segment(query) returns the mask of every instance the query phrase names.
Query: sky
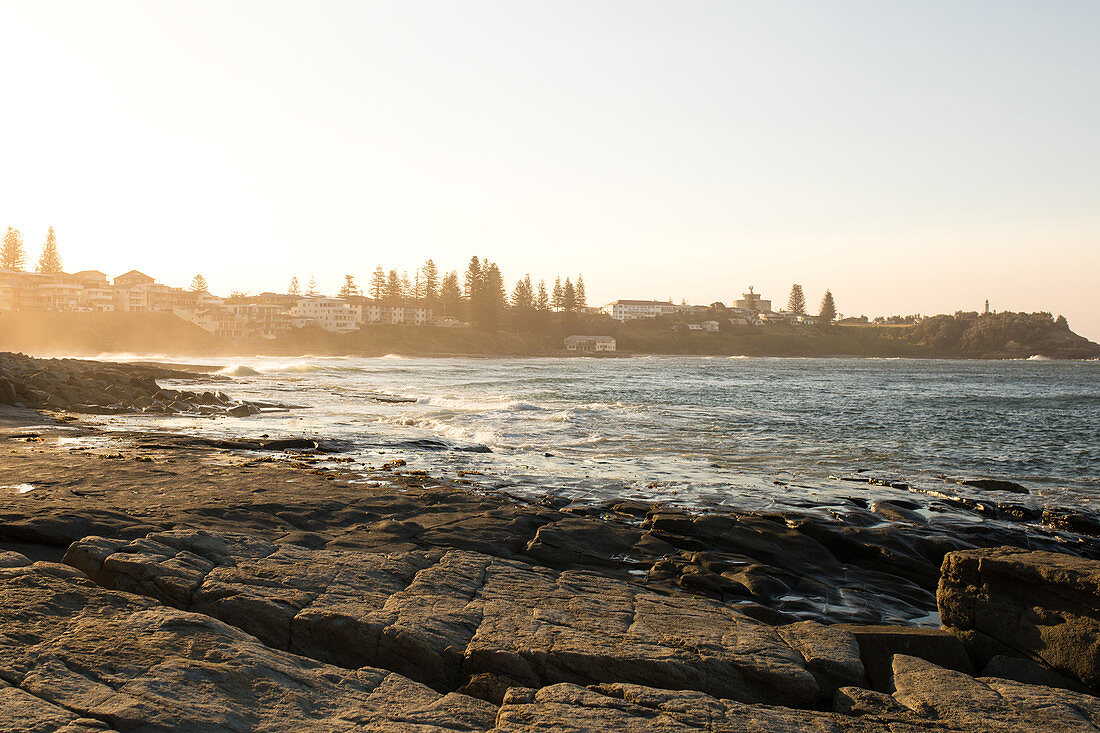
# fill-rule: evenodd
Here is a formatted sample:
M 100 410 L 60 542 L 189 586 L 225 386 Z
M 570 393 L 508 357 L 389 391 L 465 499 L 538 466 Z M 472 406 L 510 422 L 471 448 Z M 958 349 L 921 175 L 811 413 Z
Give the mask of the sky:
M 625 297 L 732 303 L 749 285 L 782 305 L 793 283 L 801 283 L 813 311 L 828 287 L 844 315 L 936 313 L 990 308 L 1065 314 L 1074 330 L 1100 341 L 1100 4 L 1094 0 L 806 1 L 584 1 L 203 2 L 4 0 L 0 5 L 0 227 L 18 227 L 34 260 L 49 226 L 54 226 L 67 270 L 140 271 L 181 287 L 201 271 L 214 292 L 285 290 L 292 275 L 334 293 L 347 273 L 365 284 L 376 265 L 410 271 L 430 257 L 444 270 L 462 269 L 473 254 L 498 262 L 508 281 L 583 275 L 591 305 Z

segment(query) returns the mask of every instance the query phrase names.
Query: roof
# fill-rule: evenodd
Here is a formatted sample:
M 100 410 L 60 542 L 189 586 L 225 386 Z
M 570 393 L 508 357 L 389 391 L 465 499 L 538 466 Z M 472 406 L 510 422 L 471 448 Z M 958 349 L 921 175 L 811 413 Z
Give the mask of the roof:
M 636 300 L 628 300 L 620 299 L 607 304 L 610 305 L 663 305 L 672 306 L 671 301 Z
M 154 282 L 155 279 L 137 270 L 132 270 L 116 277 L 115 280 L 124 279 L 140 279 L 149 282 Z

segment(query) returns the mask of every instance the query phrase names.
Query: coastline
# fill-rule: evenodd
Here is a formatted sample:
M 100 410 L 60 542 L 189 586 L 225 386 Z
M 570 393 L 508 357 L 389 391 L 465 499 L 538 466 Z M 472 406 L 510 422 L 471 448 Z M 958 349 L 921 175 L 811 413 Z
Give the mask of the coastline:
M 1004 730 L 1008 720 L 1043 730 L 1038 700 L 1070 694 L 1093 700 L 1086 684 L 1029 658 L 967 642 L 967 636 L 938 628 L 946 559 L 985 547 L 1072 558 L 1067 549 L 1098 561 L 1095 537 L 1052 528 L 1048 538 L 980 520 L 932 527 L 903 502 L 877 497 L 874 479 L 854 487 L 851 511 L 840 517 L 822 513 L 690 512 L 639 501 L 573 504 L 549 496 L 531 500 L 472 489 L 460 471 L 432 476 L 407 469 L 399 456 L 366 474 L 350 471 L 336 447 L 213 441 L 165 432 L 112 432 L 27 410 L 0 406 L 0 446 L 4 454 L 4 491 L 0 507 L 0 551 L 21 555 L 7 572 L 18 578 L 75 573 L 95 581 L 86 594 L 123 591 L 243 629 L 274 649 L 347 669 L 366 663 L 391 675 L 404 675 L 441 695 L 434 708 L 466 719 L 466 730 L 528 731 L 525 720 L 554 725 L 593 725 L 594 709 L 607 729 L 626 729 L 656 714 L 653 707 L 624 707 L 614 685 L 648 683 L 646 695 L 665 696 L 661 729 L 695 729 L 673 712 L 688 692 L 724 706 L 731 716 L 773 715 L 850 730 L 877 730 L 889 724 L 930 725 L 915 707 L 897 707 L 897 692 L 935 697 L 944 685 L 1014 675 L 1026 693 L 1003 721 L 984 723 L 973 709 L 950 730 Z M 365 646 L 362 657 L 341 657 L 344 641 L 320 600 L 294 600 L 309 588 L 301 567 L 367 563 L 359 573 L 412 561 L 430 599 L 493 591 L 492 609 L 520 602 L 511 585 L 486 585 L 493 572 L 515 575 L 521 587 L 548 577 L 571 594 L 546 596 L 537 610 L 572 640 L 567 668 L 500 665 L 504 641 L 480 621 L 476 626 L 489 655 L 453 658 L 410 630 L 398 659 Z M 607 666 L 627 637 L 608 650 L 581 633 L 599 617 L 601 603 L 624 593 L 633 598 L 636 624 L 641 597 L 655 610 L 645 637 L 660 636 L 657 619 L 668 617 L 682 636 L 686 617 L 696 619 L 693 633 L 711 634 L 733 621 L 783 662 L 755 668 L 729 646 L 725 663 L 767 683 L 747 685 L 670 672 L 660 655 L 671 653 L 635 638 L 628 667 Z M 179 558 L 191 564 L 225 563 L 237 556 L 214 598 L 249 598 L 248 567 L 284 589 L 268 600 L 238 606 L 196 600 L 210 569 L 181 597 L 175 589 L 187 577 Z M 316 609 L 311 644 L 288 642 L 269 626 L 290 611 L 293 623 L 304 623 L 306 608 Z M 344 570 L 323 581 L 327 593 L 345 581 L 354 595 L 378 584 Z M 407 621 L 417 628 L 443 622 L 454 609 L 437 601 Z M 552 660 L 560 642 L 536 635 L 536 648 L 509 652 Z M 674 652 L 676 669 L 694 669 L 702 663 L 692 642 Z M 836 602 L 838 591 L 863 594 L 859 602 Z M 88 709 L 91 717 L 114 726 L 121 720 Z M 284 557 L 291 565 L 264 566 L 265 558 Z M 389 606 L 418 586 L 414 583 L 388 599 Z M 6 682 L 33 691 L 25 675 Z M 358 619 L 378 612 L 342 608 Z M 981 506 L 956 508 L 980 519 Z M 467 563 L 487 563 L 468 578 Z
M 684 322 L 666 317 L 621 323 L 605 317 L 556 315 L 536 330 L 514 326 L 499 330 L 464 327 L 373 325 L 340 335 L 316 327 L 299 329 L 274 339 L 230 339 L 217 336 L 168 313 L 113 312 L 95 313 L 22 312 L 0 315 L 0 349 L 38 353 L 85 354 L 92 357 L 112 353 L 186 353 L 212 358 L 242 353 L 287 357 L 298 354 L 380 356 L 392 353 L 438 358 L 462 356 L 509 357 L 556 357 L 576 355 L 563 349 L 563 338 L 573 334 L 601 334 L 615 337 L 620 353 L 630 355 L 729 356 L 977 358 L 984 359 L 1043 357 L 1077 359 L 1100 358 L 1100 346 L 1058 325 L 1046 314 L 998 314 L 975 320 L 963 317 L 935 316 L 918 325 L 898 326 L 873 324 L 794 327 L 787 325 L 733 326 L 717 333 L 688 333 Z

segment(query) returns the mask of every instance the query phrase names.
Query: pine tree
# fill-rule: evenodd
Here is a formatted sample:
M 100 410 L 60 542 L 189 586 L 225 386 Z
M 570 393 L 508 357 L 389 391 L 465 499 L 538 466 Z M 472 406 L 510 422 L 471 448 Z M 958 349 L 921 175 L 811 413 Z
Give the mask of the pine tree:
M 499 327 L 507 306 L 507 296 L 502 275 L 496 263 L 490 262 L 484 270 L 483 281 L 481 319 L 480 325 L 486 328 L 495 329 Z
M 462 293 L 457 272 L 452 270 L 444 278 L 440 287 L 439 302 L 444 317 L 458 317 L 462 309 Z
M 311 275 L 310 281 L 306 295 L 311 296 L 317 296 L 320 294 L 317 288 L 317 282 L 315 276 Z
M 574 288 L 575 302 L 577 309 L 583 309 L 587 307 L 587 301 L 584 283 L 582 275 L 578 275 L 578 279 Z
M 545 282 L 544 280 L 540 280 L 540 281 L 535 299 L 535 306 L 536 310 L 544 312 L 550 310 L 550 303 Z
M 472 256 L 468 265 L 464 280 L 464 296 L 466 302 L 467 320 L 478 325 L 484 321 L 484 266 L 478 257 Z
M 402 296 L 402 288 L 401 279 L 396 269 L 391 269 L 387 276 L 384 292 L 386 298 L 392 300 L 399 300 Z
M 421 268 L 422 279 L 421 284 L 422 296 L 429 305 L 433 304 L 439 296 L 439 280 L 437 267 L 432 259 L 428 259 Z
M 407 271 L 403 271 L 400 281 L 401 289 L 401 298 L 412 298 L 416 296 L 415 291 L 408 275 Z
M 297 277 L 292 277 L 290 283 L 288 290 L 288 295 L 300 295 L 301 293 L 300 285 Z
M 40 273 L 55 274 L 62 272 L 62 263 L 57 246 L 54 228 L 49 226 L 47 237 L 40 258 L 36 267 L 36 272 Z
M 0 267 L 16 271 L 23 271 L 25 264 L 25 253 L 21 233 L 16 229 L 9 226 L 2 245 L 0 245 Z
M 473 256 L 469 262 L 465 276 L 465 297 L 470 301 L 476 300 L 482 283 L 482 266 L 478 257 Z
M 347 298 L 362 295 L 352 275 L 349 274 L 345 276 L 345 281 L 338 294 L 342 298 Z
M 511 297 L 511 306 L 516 309 L 522 311 L 529 311 L 534 309 L 534 294 L 532 290 L 532 284 L 529 274 L 522 280 L 517 281 Z
M 567 278 L 563 287 L 562 304 L 562 310 L 568 312 L 572 312 L 576 310 L 576 302 L 575 289 L 571 281 Z
M 560 277 L 555 279 L 555 282 L 551 296 L 551 305 L 554 310 L 561 311 L 564 307 L 564 293 Z
M 837 313 L 834 299 L 830 291 L 826 289 L 821 305 L 818 318 L 823 322 L 827 323 L 833 321 L 836 317 Z
M 791 289 L 787 307 L 789 312 L 799 315 L 806 315 L 805 300 L 803 290 L 800 284 L 794 284 Z
M 373 299 L 381 299 L 385 293 L 387 283 L 385 274 L 381 265 L 378 265 L 372 275 L 370 285 L 370 294 Z
M 196 274 L 191 282 L 190 289 L 192 292 L 199 293 L 206 292 L 208 288 L 207 282 L 204 276 L 200 274 Z

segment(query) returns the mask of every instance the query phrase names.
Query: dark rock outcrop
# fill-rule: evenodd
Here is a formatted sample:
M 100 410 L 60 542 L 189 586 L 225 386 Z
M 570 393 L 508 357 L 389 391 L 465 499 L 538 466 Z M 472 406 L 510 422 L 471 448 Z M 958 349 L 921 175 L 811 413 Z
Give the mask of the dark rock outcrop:
M 0 355 L 0 403 L 30 408 L 100 415 L 138 413 L 248 416 L 260 412 L 258 405 L 233 400 L 220 392 L 206 392 L 201 394 L 187 390 L 161 389 L 156 379 L 186 380 L 195 379 L 197 374 L 146 365 L 100 362 L 71 359 L 40 359 L 3 351 Z M 203 375 L 204 380 L 214 378 L 210 375 Z
M 962 479 L 957 482 L 961 485 L 984 490 L 993 490 L 1021 494 L 1029 494 L 1028 489 L 1020 484 L 1012 481 L 1001 479 L 974 478 L 970 479 Z
M 950 553 L 945 557 L 938 593 L 938 603 L 943 624 L 966 642 L 973 657 L 983 666 L 997 654 L 1022 655 L 1082 682 L 1093 690 L 1100 690 L 1100 562 L 1044 551 L 1030 552 L 1013 548 L 997 548 Z
M 730 699 L 805 707 L 841 686 L 860 682 L 864 672 L 851 634 L 811 622 L 773 629 L 711 599 L 653 594 L 634 584 L 584 571 L 557 571 L 461 550 L 375 554 L 281 546 L 243 535 L 216 536 L 199 532 L 164 532 L 131 542 L 90 537 L 73 544 L 64 559 L 105 587 L 139 593 L 180 608 L 203 613 L 243 629 L 272 646 L 349 667 L 365 665 L 383 666 L 442 690 L 455 689 L 473 675 L 488 673 L 531 688 L 564 681 L 575 683 L 627 682 L 671 689 L 693 689 Z

